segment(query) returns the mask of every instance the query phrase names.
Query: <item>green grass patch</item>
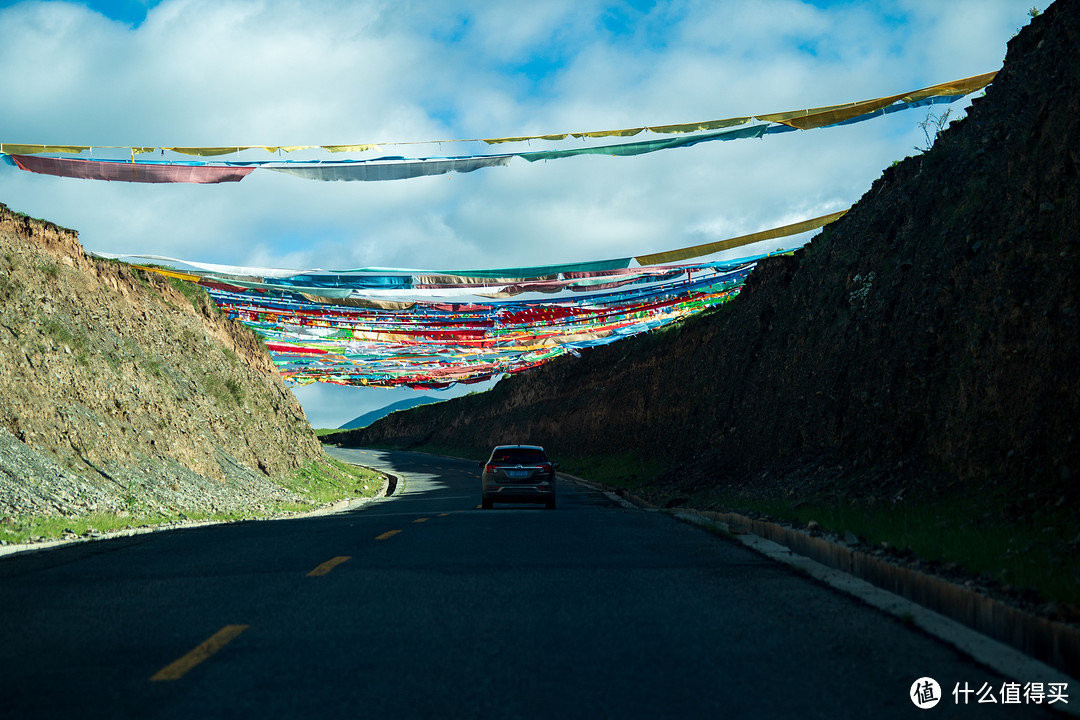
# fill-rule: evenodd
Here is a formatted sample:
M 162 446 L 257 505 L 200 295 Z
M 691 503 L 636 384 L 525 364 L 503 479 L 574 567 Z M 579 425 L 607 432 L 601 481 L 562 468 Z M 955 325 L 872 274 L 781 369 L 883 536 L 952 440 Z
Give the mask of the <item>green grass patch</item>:
M 307 509 L 311 507 L 355 497 L 373 497 L 382 486 L 383 476 L 376 471 L 348 464 L 326 455 L 321 461 L 313 462 L 280 481 L 281 486 L 305 498 L 305 502 L 286 504 L 278 507 L 279 510 L 288 511 Z
M 189 300 L 193 307 L 198 310 L 202 307 L 203 303 L 209 301 L 208 294 L 205 289 L 195 283 L 178 278 L 166 276 L 169 285 Z
M 307 466 L 277 481 L 279 485 L 304 498 L 301 502 L 279 503 L 266 512 L 243 510 L 216 513 L 195 511 L 157 513 L 143 510 L 133 495 L 128 498 L 129 514 L 94 513 L 77 517 L 35 516 L 16 518 L 4 518 L 0 523 L 0 540 L 16 544 L 40 539 L 62 539 L 69 531 L 82 536 L 93 530 L 105 533 L 125 529 L 157 526 L 188 521 L 204 521 L 225 522 L 266 517 L 289 512 L 301 512 L 346 499 L 375 496 L 382 487 L 383 476 L 376 471 L 347 464 L 326 455 L 322 460 L 313 462 Z
M 45 334 L 60 346 L 67 345 L 74 350 L 85 350 L 87 347 L 87 342 L 82 335 L 72 331 L 70 328 L 55 319 L 46 317 L 47 318 L 39 318 L 39 323 L 41 328 Z
M 44 275 L 54 279 L 58 277 L 60 273 L 60 268 L 56 263 L 47 261 L 39 264 L 36 268 Z
M 41 218 L 35 217 L 23 212 L 15 211 L 15 215 L 20 218 L 28 219 L 37 222 L 48 225 L 52 225 L 51 221 Z
M 225 382 L 225 386 L 230 395 L 231 395 L 238 405 L 242 405 L 246 394 L 244 387 L 242 386 L 240 382 L 233 378 L 228 378 Z
M 0 275 L 0 299 L 4 300 L 8 300 L 14 297 L 19 288 L 15 283 L 11 281 L 6 273 Z
M 153 291 L 147 279 L 151 275 L 148 271 L 132 268 L 132 275 L 138 284 L 148 291 L 152 292 Z
M 202 390 L 213 398 L 217 404 L 222 406 L 243 405 L 244 389 L 234 380 L 230 378 L 224 380 L 217 375 L 207 374 L 198 379 Z
M 849 531 L 876 546 L 886 545 L 901 551 L 910 551 L 921 560 L 954 564 L 968 573 L 985 576 L 998 582 L 1036 591 L 1045 599 L 1080 605 L 1080 547 L 1076 544 L 1077 530 L 1068 511 L 1061 510 L 1018 519 L 1007 519 L 1006 509 L 991 497 L 976 499 L 960 496 L 946 496 L 924 500 L 892 502 L 812 503 L 798 504 L 787 501 L 735 501 L 724 505 L 755 511 L 802 526 L 813 520 L 825 531 L 842 535 Z
M 151 374 L 156 377 L 161 377 L 163 373 L 161 362 L 156 359 L 146 355 L 145 360 L 145 365 Z
M 643 458 L 632 451 L 628 451 L 614 455 L 558 458 L 552 458 L 560 462 L 560 471 L 588 480 L 619 488 L 630 490 L 640 488 L 658 476 L 669 467 L 669 463 L 653 458 Z
M 131 528 L 145 528 L 186 521 L 216 520 L 220 521 L 237 520 L 252 517 L 251 513 L 135 513 L 127 515 L 96 513 L 75 517 L 36 516 L 9 520 L 0 526 L 0 539 L 10 543 L 26 543 L 40 538 L 59 539 L 68 535 L 69 531 L 81 537 L 94 530 L 105 533 Z

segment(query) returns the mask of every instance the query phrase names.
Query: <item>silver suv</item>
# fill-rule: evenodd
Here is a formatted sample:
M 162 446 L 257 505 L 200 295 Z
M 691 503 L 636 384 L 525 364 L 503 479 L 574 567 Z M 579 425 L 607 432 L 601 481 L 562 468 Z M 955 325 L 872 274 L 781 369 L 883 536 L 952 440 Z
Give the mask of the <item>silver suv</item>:
M 544 503 L 549 510 L 556 507 L 556 492 L 555 471 L 559 464 L 549 461 L 542 447 L 530 445 L 505 445 L 494 448 L 488 460 L 480 463 L 482 487 L 482 507 L 490 510 L 495 502 L 519 502 Z

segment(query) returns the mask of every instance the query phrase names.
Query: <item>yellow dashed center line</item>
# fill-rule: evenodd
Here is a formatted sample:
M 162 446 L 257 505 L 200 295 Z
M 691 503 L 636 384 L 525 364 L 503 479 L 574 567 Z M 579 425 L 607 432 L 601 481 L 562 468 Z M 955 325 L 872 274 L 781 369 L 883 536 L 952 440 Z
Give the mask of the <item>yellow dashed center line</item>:
M 421 517 L 414 520 L 413 523 L 421 523 L 426 522 L 429 518 L 425 517 Z
M 385 540 L 401 532 L 400 528 L 399 529 L 391 530 L 384 533 L 380 535 L 375 538 L 377 540 Z
M 197 665 L 203 662 L 221 649 L 237 636 L 249 627 L 248 625 L 227 625 L 187 654 L 160 670 L 149 679 L 153 682 L 177 680 Z
M 316 577 L 325 575 L 338 565 L 349 560 L 352 556 L 337 556 L 319 565 L 307 574 L 308 577 Z

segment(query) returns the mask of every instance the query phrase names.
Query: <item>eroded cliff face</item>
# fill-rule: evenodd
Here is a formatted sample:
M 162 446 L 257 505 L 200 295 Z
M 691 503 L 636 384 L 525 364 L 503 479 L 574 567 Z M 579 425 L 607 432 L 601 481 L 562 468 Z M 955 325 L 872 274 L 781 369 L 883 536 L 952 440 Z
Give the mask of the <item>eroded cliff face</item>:
M 627 455 L 644 467 L 659 461 L 673 469 L 659 481 L 673 495 L 713 485 L 741 489 L 780 481 L 793 493 L 843 482 L 844 492 L 886 495 L 916 484 L 1011 488 L 1040 502 L 1076 503 L 1074 476 L 1080 468 L 1080 334 L 1077 322 L 1080 260 L 1080 2 L 1060 0 L 1011 41 L 1005 66 L 984 96 L 973 101 L 967 117 L 942 133 L 931 151 L 890 167 L 852 210 L 792 257 L 773 258 L 758 265 L 738 300 L 665 333 L 600 348 L 504 381 L 491 392 L 392 415 L 370 427 L 333 438 L 342 443 L 453 446 L 479 455 L 496 442 L 544 443 L 558 456 Z
M 114 511 L 139 507 L 223 512 L 293 498 L 271 480 L 321 457 L 321 449 L 297 401 L 284 386 L 261 342 L 248 329 L 218 313 L 206 295 L 192 286 L 183 294 L 179 282 L 85 255 L 75 232 L 17 214 L 0 204 L 0 517 L 27 514 L 77 514 L 91 510 Z

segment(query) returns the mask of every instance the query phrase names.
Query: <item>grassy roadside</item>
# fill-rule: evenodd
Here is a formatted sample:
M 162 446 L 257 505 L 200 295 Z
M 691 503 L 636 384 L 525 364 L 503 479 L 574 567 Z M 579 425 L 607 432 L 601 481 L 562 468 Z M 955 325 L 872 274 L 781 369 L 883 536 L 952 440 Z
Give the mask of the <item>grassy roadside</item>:
M 751 511 L 801 527 L 816 523 L 822 531 L 842 536 L 852 532 L 868 545 L 894 553 L 907 560 L 920 560 L 947 575 L 956 570 L 994 582 L 1007 593 L 1022 595 L 1025 590 L 1037 593 L 1040 600 L 1080 606 L 1080 548 L 1077 544 L 1076 528 L 1072 527 L 1065 512 L 1057 511 L 1018 520 L 1006 518 L 1008 509 L 985 500 L 954 496 L 922 501 L 884 504 L 866 502 L 797 504 L 786 498 L 767 498 L 755 500 L 712 500 L 708 505 L 722 505 L 741 512 Z
M 647 487 L 650 481 L 668 469 L 668 463 L 654 459 L 641 459 L 631 451 L 611 456 L 573 457 L 561 459 L 560 466 L 561 471 L 590 481 L 621 488 L 628 491 L 640 490 Z
M 283 487 L 306 498 L 307 502 L 280 504 L 274 509 L 278 512 L 301 511 L 349 498 L 371 497 L 379 491 L 383 478 L 381 474 L 373 470 L 348 464 L 325 454 L 323 462 L 314 462 L 290 475 L 278 483 Z
M 205 512 L 190 510 L 162 513 L 134 507 L 129 511 L 118 513 L 93 513 L 78 517 L 32 516 L 13 518 L 0 527 L 0 540 L 10 544 L 18 544 L 39 540 L 100 534 L 118 530 L 205 521 L 222 522 L 271 517 L 283 514 L 309 511 L 341 500 L 374 496 L 382 486 L 383 476 L 372 470 L 347 464 L 325 455 L 323 460 L 314 462 L 278 480 L 280 486 L 304 498 L 301 502 L 276 503 L 265 508 L 228 512 Z

